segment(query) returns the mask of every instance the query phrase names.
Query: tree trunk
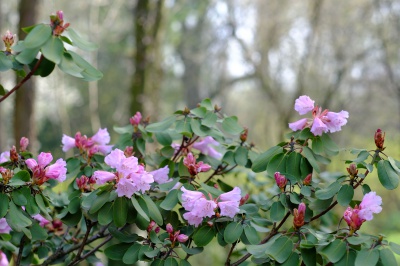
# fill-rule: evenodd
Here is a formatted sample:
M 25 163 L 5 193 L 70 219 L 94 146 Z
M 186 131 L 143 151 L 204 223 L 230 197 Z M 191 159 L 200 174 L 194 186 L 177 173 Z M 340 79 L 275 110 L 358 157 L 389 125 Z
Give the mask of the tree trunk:
M 14 136 L 15 142 L 18 147 L 20 138 L 24 136 L 29 138 L 31 144 L 31 150 L 36 146 L 35 144 L 36 140 L 34 120 L 34 110 L 35 88 L 35 83 L 33 79 L 29 79 L 16 93 L 14 111 Z M 19 31 L 18 34 L 19 39 L 24 39 L 26 35 L 20 28 L 35 25 L 37 18 L 37 12 L 36 8 L 38 1 L 36 0 L 21 0 L 19 6 L 19 14 L 20 18 L 18 26 Z M 17 83 L 22 79 L 17 76 Z

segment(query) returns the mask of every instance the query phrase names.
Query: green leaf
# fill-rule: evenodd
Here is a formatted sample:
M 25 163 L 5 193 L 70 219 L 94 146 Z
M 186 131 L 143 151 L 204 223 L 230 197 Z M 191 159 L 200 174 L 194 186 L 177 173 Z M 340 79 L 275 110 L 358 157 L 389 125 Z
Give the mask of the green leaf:
M 200 104 L 200 106 L 204 107 L 208 110 L 210 111 L 214 111 L 214 108 L 210 99 L 208 98 L 205 99 L 204 98 Z
M 93 201 L 89 211 L 89 213 L 93 214 L 100 210 L 103 206 L 109 199 L 110 195 L 110 192 L 108 191 L 106 191 L 99 194 L 97 194 L 97 197 L 95 201 Z
M 317 137 L 312 140 L 312 150 L 317 154 L 322 154 L 324 150 L 323 143 L 321 140 L 321 138 Z
M 355 251 L 353 250 L 347 250 L 344 256 L 336 263 L 335 262 L 335 266 L 353 266 L 355 264 L 356 256 L 357 256 Z
M 191 128 L 195 134 L 201 137 L 209 136 L 211 131 L 211 130 L 209 127 L 202 125 L 199 119 L 191 119 Z
M 31 232 L 32 237 L 32 241 L 33 241 L 40 240 L 38 241 L 46 240 L 48 236 L 46 229 L 42 228 L 36 221 L 32 226 L 30 230 Z
M 203 247 L 199 247 L 189 248 L 185 246 L 187 245 L 181 244 L 182 250 L 188 254 L 191 255 L 195 255 L 200 253 L 203 252 L 204 248 Z
M 300 192 L 301 194 L 307 197 L 308 197 L 311 195 L 311 191 L 312 192 L 310 187 L 308 186 L 302 186 Z
M 6 219 L 8 224 L 14 231 L 21 232 L 23 228 L 30 226 L 32 222 L 29 218 L 24 215 L 22 210 L 21 208 L 16 206 L 13 202 L 9 202 L 9 210 L 6 216 Z
M 128 208 L 127 204 L 126 199 L 125 197 L 117 197 L 114 202 L 113 209 L 113 220 L 116 227 L 120 227 L 124 225 L 125 225 L 127 218 L 128 213 L 127 212 Z
M 142 208 L 139 203 L 134 196 L 133 198 L 132 196 L 131 201 L 133 205 L 133 206 L 136 210 L 146 221 L 150 222 L 150 219 Z
M 199 247 L 203 247 L 207 245 L 213 239 L 215 235 L 215 231 L 214 231 L 213 227 L 207 226 L 209 225 L 204 225 L 194 234 L 193 239 L 195 244 Z
M 231 244 L 238 240 L 240 237 L 243 231 L 243 225 L 242 227 L 241 223 L 233 222 L 231 223 L 229 223 L 225 229 L 224 234 L 224 239 L 227 243 Z
M 285 262 L 288 259 L 292 253 L 293 247 L 293 243 L 291 239 L 287 237 L 281 237 L 276 240 L 266 252 L 269 255 L 278 262 L 281 263 Z
M 1 72 L 6 71 L 12 68 L 13 68 L 13 64 L 11 58 L 13 57 L 6 56 L 4 52 L 0 51 L 0 70 Z
M 8 91 L 7 92 L 1 84 L 0 85 L 0 96 L 4 96 Z
M 83 78 L 83 75 L 80 73 L 83 72 L 83 68 L 79 67 L 74 61 L 70 53 L 66 52 L 64 52 L 63 57 L 62 55 L 61 61 L 58 65 L 59 68 L 64 72 L 75 77 L 82 78 Z
M 135 243 L 131 246 L 130 246 L 128 250 L 127 249 L 122 259 L 123 262 L 127 264 L 132 264 L 138 261 L 139 256 L 139 252 L 142 246 L 140 244 L 136 243 Z
M 9 185 L 14 186 L 18 186 L 25 185 L 25 183 L 30 181 L 31 178 L 29 172 L 25 170 L 22 170 L 15 174 L 11 179 L 9 183 Z
M 132 245 L 127 243 L 121 243 L 107 247 L 104 251 L 105 255 L 110 259 L 115 260 L 122 260 L 123 257 L 126 252 Z
M 379 180 L 384 187 L 389 190 L 391 190 L 397 188 L 399 184 L 399 177 L 398 173 L 394 170 L 389 161 L 383 160 L 382 160 L 377 163 L 377 168 L 378 176 Z
M 103 74 L 89 63 L 79 55 L 73 51 L 69 51 L 69 53 L 72 57 L 72 58 L 76 65 L 82 69 L 84 70 L 80 73 L 85 81 L 95 81 L 101 79 L 103 76 Z
M 347 242 L 353 245 L 358 245 L 363 243 L 367 243 L 371 238 L 370 236 L 358 235 L 359 236 L 354 236 L 347 238 Z
M 164 261 L 164 266 L 179 266 L 179 265 L 175 258 L 169 257 Z
M 243 132 L 244 128 L 238 124 L 238 120 L 236 116 L 230 116 L 232 117 L 228 117 L 223 120 L 222 125 L 223 130 L 230 134 L 235 135 L 237 135 Z
M 396 243 L 392 242 L 390 242 L 389 245 L 392 251 L 394 252 L 398 255 L 400 255 L 400 245 Z
M 235 160 L 238 165 L 245 166 L 247 164 L 248 158 L 248 149 L 242 146 L 240 146 L 236 149 L 235 154 Z
M 97 45 L 93 43 L 83 39 L 82 38 L 76 31 L 71 28 L 68 28 L 68 34 L 73 43 L 73 45 L 83 50 L 90 51 L 96 50 L 98 47 Z
M 19 206 L 24 206 L 28 203 L 26 198 L 22 190 L 24 188 L 29 190 L 29 188 L 28 187 L 24 187 L 18 190 L 13 190 L 11 193 L 11 197 L 14 203 Z
M 287 260 L 283 263 L 280 265 L 287 266 L 300 265 L 300 258 L 299 254 L 298 254 L 295 252 L 293 252 Z
M 354 194 L 354 190 L 353 187 L 347 184 L 344 184 L 340 189 L 337 196 L 337 200 L 340 205 L 345 207 L 349 205 L 349 204 L 353 198 Z
M 254 227 L 249 226 L 247 226 L 244 228 L 244 232 L 247 238 L 250 243 L 251 244 L 255 245 L 259 243 L 260 242 L 260 238 L 257 232 Z
M 46 207 L 45 202 L 42 195 L 40 194 L 36 194 L 35 196 L 35 200 L 41 212 L 41 213 L 47 220 L 52 221 L 52 217 L 48 214 L 48 211 Z
M 207 113 L 203 119 L 202 118 L 201 123 L 203 126 L 212 127 L 214 126 L 218 119 L 217 115 L 215 113 L 210 111 L 211 112 L 207 112 Z
M 395 257 L 393 253 L 390 249 L 386 248 L 383 248 L 379 250 L 379 254 L 382 265 L 397 265 L 397 262 Z
M 302 157 L 301 154 L 300 154 L 296 152 L 291 152 L 288 157 L 286 163 L 286 168 L 284 172 L 290 176 L 295 177 L 296 181 L 300 181 L 301 179 L 301 168 L 300 166 Z
M 271 176 L 273 177 L 275 173 L 276 172 L 280 172 L 281 174 L 285 174 L 286 170 L 286 163 L 288 159 L 288 155 L 284 153 L 280 153 L 271 158 L 271 159 L 268 164 L 267 169 L 267 173 Z
M 156 225 L 162 225 L 163 223 L 163 219 L 158 207 L 157 206 L 154 202 L 148 195 L 144 194 L 142 196 L 147 206 L 149 212 L 149 216 L 158 224 Z
M 42 52 L 45 57 L 46 58 L 56 64 L 60 64 L 61 60 L 63 54 L 64 48 L 62 41 L 58 38 L 53 36 L 54 37 L 49 38 L 46 43 L 45 43 L 41 49 Z
M 364 162 L 370 155 L 370 153 L 368 151 L 364 150 L 360 152 L 355 160 L 352 161 L 356 163 Z
M 204 107 L 199 107 L 192 109 L 190 112 L 196 116 L 202 118 L 204 118 L 207 112 L 207 109 Z
M 278 154 L 283 152 L 283 151 L 282 147 L 278 146 L 273 146 L 265 152 L 261 154 L 253 161 L 252 170 L 257 173 L 260 172 L 265 171 L 267 168 L 267 166 L 271 158 Z
M 131 135 L 132 134 L 134 129 L 132 125 L 130 124 L 123 127 L 120 127 L 114 126 L 113 129 L 115 132 L 122 135 L 122 134 L 126 134 L 127 133 Z
M 43 57 L 41 62 L 36 70 L 33 74 L 34 75 L 44 77 L 46 77 L 51 74 L 55 67 L 55 63 L 49 60 L 45 57 Z M 38 61 L 38 59 L 34 59 L 29 65 L 30 70 L 32 70 L 34 68 Z
M 124 231 L 120 231 L 114 226 L 110 226 L 108 229 L 112 236 L 116 238 L 119 241 L 125 243 L 132 243 L 138 240 L 138 235 L 131 232 L 128 231 L 130 230 Z
M 326 151 L 330 151 L 332 156 L 337 154 L 339 152 L 339 148 L 335 142 L 331 139 L 330 134 L 322 134 L 321 139 L 323 144 L 327 154 L 328 152 Z
M 285 215 L 285 208 L 282 204 L 281 202 L 277 201 L 272 204 L 270 211 L 270 215 L 271 219 L 275 222 L 278 222 L 282 220 Z
M 331 184 L 326 188 L 318 190 L 315 194 L 318 199 L 324 200 L 329 199 L 335 196 L 338 191 L 340 190 L 341 186 L 342 185 L 338 182 L 335 182 Z
M 169 192 L 166 197 L 160 205 L 160 209 L 161 208 L 165 210 L 171 210 L 175 207 L 179 200 L 178 197 L 179 190 L 175 189 Z
M 81 221 L 82 217 L 82 213 L 80 209 L 76 212 L 77 213 L 72 214 L 68 212 L 61 220 L 62 220 L 62 222 L 68 226 L 75 226 Z
M 322 254 L 327 257 L 330 262 L 335 263 L 339 261 L 345 254 L 347 249 L 346 248 L 346 243 L 338 239 L 335 240 L 323 248 L 320 252 Z
M 316 262 L 316 248 L 314 247 L 310 248 L 302 248 L 301 250 L 301 254 L 303 261 L 303 263 L 307 266 L 313 266 L 317 265 Z
M 9 207 L 9 199 L 7 195 L 2 193 L 0 193 L 0 218 L 2 218 L 7 214 Z
M 98 221 L 100 225 L 106 225 L 112 222 L 113 218 L 113 204 L 110 202 L 108 202 L 104 204 L 99 211 L 98 216 Z
M 379 259 L 379 251 L 376 249 L 363 249 L 357 252 L 357 255 L 354 266 L 375 266 Z
M 172 143 L 172 139 L 169 133 L 167 132 L 156 132 L 155 135 L 156 138 L 159 143 L 164 146 L 170 146 Z
M 37 26 L 32 29 L 26 37 L 24 41 L 24 46 L 29 49 L 32 49 L 37 48 L 41 46 L 46 43 L 48 39 L 52 36 L 52 31 L 50 26 L 48 25 L 42 24 L 38 24 Z
M 319 173 L 320 171 L 320 169 L 316 159 L 314 155 L 314 153 L 309 147 L 305 146 L 301 147 L 303 148 L 302 154 L 303 154 L 306 159 L 307 157 L 307 159 L 315 171 Z
M 71 214 L 75 214 L 76 213 L 80 210 L 81 204 L 81 198 L 79 197 L 75 197 L 69 202 L 68 206 L 68 210 Z
M 146 131 L 151 132 L 162 132 L 166 130 L 176 121 L 176 117 L 174 116 L 170 116 L 159 122 L 153 123 L 145 127 Z

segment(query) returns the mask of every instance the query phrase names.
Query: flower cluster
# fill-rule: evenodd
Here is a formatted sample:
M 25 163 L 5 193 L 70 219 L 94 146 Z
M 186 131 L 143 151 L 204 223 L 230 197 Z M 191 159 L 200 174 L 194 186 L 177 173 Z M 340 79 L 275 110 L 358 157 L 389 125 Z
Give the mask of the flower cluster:
M 177 241 L 181 243 L 187 242 L 189 238 L 188 236 L 184 234 L 180 234 L 180 230 L 174 231 L 174 229 L 173 227 L 169 222 L 166 226 L 166 230 L 169 235 L 169 239 L 171 242 L 171 246 L 174 247 L 176 242 Z
M 62 138 L 62 143 L 63 145 L 62 150 L 65 152 L 75 147 L 76 147 L 82 152 L 87 152 L 88 157 L 92 157 L 96 153 L 101 153 L 105 155 L 109 153 L 114 145 L 107 145 L 110 141 L 110 136 L 106 128 L 104 129 L 99 129 L 96 134 L 89 138 L 85 135 L 82 136 L 80 132 L 75 133 L 75 138 L 73 138 L 64 134 Z
M 55 15 L 51 15 L 50 18 L 50 25 L 53 31 L 53 35 L 55 36 L 59 36 L 69 27 L 70 23 L 65 23 L 64 25 L 63 15 L 63 11 L 57 11 Z
M 213 199 L 210 194 L 208 200 L 202 192 L 196 191 L 191 191 L 186 189 L 182 186 L 181 191 L 183 192 L 182 197 L 182 205 L 187 212 L 182 217 L 187 220 L 190 225 L 198 226 L 203 222 L 203 218 L 215 216 L 217 207 L 218 207 L 220 211 L 218 215 L 221 216 L 226 216 L 232 218 L 239 212 L 239 207 L 241 200 L 241 192 L 240 188 L 236 187 L 231 191 L 226 193 L 221 194 L 217 199 Z
M 135 156 L 127 157 L 125 156 L 123 151 L 116 149 L 109 154 L 105 158 L 105 163 L 116 170 L 116 172 L 111 172 L 99 170 L 94 172 L 93 176 L 97 184 L 103 184 L 107 182 L 114 181 L 116 182 L 116 191 L 119 197 L 125 196 L 130 199 L 134 193 L 140 191 L 143 193 L 150 189 L 150 184 L 154 182 L 153 175 L 144 170 L 144 166 L 138 164 L 138 160 Z
M 294 109 L 301 115 L 307 114 L 308 112 L 312 112 L 313 119 L 304 118 L 292 123 L 289 123 L 289 128 L 295 131 L 302 130 L 305 128 L 311 128 L 311 132 L 316 136 L 321 136 L 323 133 L 340 131 L 342 126 L 343 126 L 347 123 L 347 119 L 349 116 L 348 112 L 343 110 L 339 113 L 331 112 L 327 109 L 323 110 L 318 105 L 314 106 L 314 101 L 308 96 L 304 95 L 296 99 Z
M 192 153 L 188 153 L 186 157 L 183 160 L 184 165 L 188 168 L 189 173 L 193 176 L 195 176 L 199 173 L 202 172 L 206 172 L 210 170 L 211 168 L 211 166 L 202 162 L 203 161 L 197 162 Z
M 375 194 L 377 193 L 372 191 L 364 195 L 363 199 L 359 206 L 356 205 L 354 208 L 348 207 L 344 213 L 343 217 L 350 229 L 351 234 L 359 229 L 365 221 L 369 221 L 373 219 L 373 213 L 380 213 L 382 209 L 381 205 L 383 199 Z
M 27 166 L 32 172 L 33 182 L 39 185 L 43 184 L 45 182 L 50 179 L 55 179 L 59 181 L 59 182 L 63 182 L 66 178 L 66 171 L 67 173 L 66 162 L 62 159 L 58 159 L 54 164 L 50 165 L 50 164 L 53 159 L 52 153 L 47 153 L 41 152 L 38 156 L 37 162 L 35 159 L 27 159 L 25 162 Z

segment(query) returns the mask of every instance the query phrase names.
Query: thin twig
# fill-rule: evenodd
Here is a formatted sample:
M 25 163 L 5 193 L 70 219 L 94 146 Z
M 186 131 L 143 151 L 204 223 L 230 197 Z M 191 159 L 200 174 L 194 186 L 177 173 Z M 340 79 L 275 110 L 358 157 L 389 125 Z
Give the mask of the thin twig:
M 22 255 L 23 251 L 26 238 L 26 237 L 24 234 L 20 242 L 20 245 L 18 253 L 17 259 L 15 263 L 16 266 L 19 266 L 21 262 L 22 258 Z
M 111 240 L 114 237 L 111 235 L 109 235 L 105 240 L 96 247 L 92 249 L 92 250 L 86 253 L 77 260 L 76 261 L 69 264 L 69 266 L 72 266 L 76 265 L 80 262 L 84 260 L 88 257 L 94 253 L 100 248 Z

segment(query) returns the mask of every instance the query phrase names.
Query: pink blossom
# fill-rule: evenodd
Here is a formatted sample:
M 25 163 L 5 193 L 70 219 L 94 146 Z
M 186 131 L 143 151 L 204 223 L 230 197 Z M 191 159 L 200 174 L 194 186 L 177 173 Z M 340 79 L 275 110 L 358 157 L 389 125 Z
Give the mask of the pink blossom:
M 171 224 L 169 222 L 166 226 L 166 231 L 169 233 L 173 233 L 173 228 Z
M 211 166 L 200 161 L 201 162 L 196 163 L 196 159 L 194 157 L 192 153 L 188 153 L 186 157 L 183 160 L 184 165 L 188 168 L 189 173 L 193 176 L 194 176 L 201 172 L 206 172 L 210 170 L 211 168 Z
M 107 155 L 104 160 L 106 164 L 112 167 L 112 168 L 119 169 L 121 168 L 122 161 L 126 158 L 123 151 L 119 149 L 116 149 L 112 151 Z
M 136 189 L 136 191 L 140 191 L 143 193 L 150 189 L 151 185 L 150 184 L 154 182 L 153 176 L 150 174 L 144 171 L 139 171 L 138 173 L 134 173 L 130 174 L 130 178 L 135 185 Z
M 167 183 L 173 180 L 168 177 L 169 171 L 169 167 L 167 166 L 164 167 L 150 172 L 149 173 L 153 175 L 154 181 L 158 183 L 158 184 L 162 184 Z
M 196 142 L 193 144 L 193 148 L 198 150 L 202 153 L 216 159 L 220 159 L 222 156 L 222 154 L 216 151 L 212 146 L 219 146 L 220 144 L 210 136 L 208 136 L 203 139 L 203 140 Z
M 111 145 L 107 145 L 110 141 L 110 136 L 106 128 L 102 129 L 100 128 L 96 134 L 89 138 L 85 135 L 82 136 L 80 132 L 75 133 L 75 138 L 70 137 L 64 134 L 62 138 L 62 143 L 63 145 L 62 150 L 65 152 L 69 150 L 74 147 L 76 147 L 81 150 L 86 152 L 90 158 L 92 156 L 97 152 L 101 153 L 105 155 L 109 153 L 113 146 Z
M 220 215 L 222 216 L 226 216 L 232 218 L 239 212 L 239 206 L 240 200 L 238 201 L 230 201 L 218 202 L 218 206 L 220 209 Z
M 0 155 L 0 163 L 4 163 L 5 162 L 10 161 L 10 151 L 8 150 L 9 151 L 2 152 Z
M 142 116 L 140 112 L 136 112 L 136 114 L 130 118 L 130 123 L 131 125 L 136 126 L 140 124 L 142 117 Z
M 194 202 L 193 208 L 191 212 L 195 215 L 203 217 L 212 217 L 215 213 L 215 209 L 217 208 L 217 204 L 212 200 L 208 200 L 205 198 L 201 198 Z
M 285 188 L 287 183 L 287 180 L 285 176 L 280 174 L 280 172 L 275 172 L 274 177 L 276 181 L 277 186 L 282 190 L 280 191 L 284 191 Z
M 300 96 L 295 102 L 295 105 L 294 109 L 301 115 L 303 115 L 313 110 L 314 106 L 314 102 L 309 96 L 303 95 L 304 96 Z
M 293 130 L 294 131 L 296 131 L 301 130 L 305 128 L 308 122 L 308 119 L 306 118 L 302 118 L 304 119 L 301 119 L 295 122 L 289 123 L 289 128 Z
M 0 253 L 0 266 L 8 266 L 9 264 L 9 262 L 6 255 L 1 250 Z
M 101 127 L 96 134 L 91 138 L 94 143 L 95 146 L 97 146 L 99 152 L 103 154 L 108 154 L 111 150 L 113 146 L 114 145 L 107 145 L 110 141 L 110 136 L 106 128 L 105 129 L 101 129 Z
M 11 230 L 11 228 L 8 224 L 5 218 L 1 218 L 0 221 L 0 233 L 3 234 L 9 234 Z
M 353 232 L 357 231 L 365 220 L 360 217 L 359 216 L 359 209 L 357 205 L 354 209 L 350 207 L 348 207 L 344 213 L 343 217 L 346 222 L 350 228 Z
M 205 197 L 203 193 L 196 191 L 192 191 L 185 189 L 182 185 L 181 190 L 183 192 L 182 197 L 182 206 L 186 209 L 184 210 L 191 211 L 194 207 L 194 205 L 196 201 L 203 197 Z
M 53 165 L 49 165 L 53 158 L 52 153 L 47 153 L 41 152 L 38 156 L 38 160 L 31 159 L 27 159 L 25 162 L 28 167 L 33 173 L 33 180 L 40 185 L 47 181 L 49 179 L 55 179 L 59 181 L 59 182 L 63 182 L 66 178 L 66 173 L 67 171 L 66 166 L 66 162 L 62 159 L 58 159 Z
M 342 109 L 342 111 L 338 113 L 332 112 L 328 112 L 326 116 L 326 124 L 328 127 L 330 132 L 332 133 L 338 131 L 340 131 L 342 126 L 346 125 L 347 121 L 347 118 L 349 118 L 349 114 L 347 111 L 343 111 Z
M 7 54 L 12 52 L 11 47 L 14 43 L 16 40 L 16 34 L 12 34 L 8 29 L 6 32 L 6 34 L 2 35 L 2 39 L 5 45 Z
M 93 176 L 96 181 L 96 185 L 97 184 L 101 185 L 105 183 L 116 179 L 116 177 L 115 173 L 108 172 L 106 171 L 98 170 L 93 173 Z
M 234 187 L 232 191 L 225 193 L 221 194 L 219 197 L 220 200 L 223 201 L 235 201 L 239 202 L 241 198 L 241 191 L 239 187 Z
M 184 213 L 183 216 L 184 219 L 187 220 L 190 225 L 195 225 L 193 226 L 198 227 L 202 222 L 204 217 L 195 215 L 191 212 L 186 212 L 188 213 Z
M 124 196 L 128 198 L 131 198 L 133 194 L 137 191 L 137 188 L 134 183 L 130 180 L 126 178 L 121 178 L 117 184 L 117 188 L 116 190 L 118 197 L 120 197 Z
M 187 235 L 183 234 L 180 234 L 175 238 L 179 241 L 177 242 L 183 243 L 187 241 L 188 241 L 189 237 Z
M 58 159 L 54 164 L 47 167 L 46 176 L 51 179 L 55 179 L 61 182 L 65 181 L 66 177 L 67 168 L 66 167 L 66 162 L 62 159 Z
M 316 136 L 320 136 L 324 133 L 328 132 L 329 128 L 328 127 L 325 123 L 323 123 L 321 119 L 317 117 L 315 117 L 310 131 Z
M 20 151 L 22 151 L 22 152 L 27 150 L 27 146 L 29 145 L 29 139 L 25 137 L 22 137 L 20 140 Z
M 50 221 L 46 219 L 41 215 L 39 214 L 35 214 L 37 215 L 34 215 L 31 217 L 38 221 L 40 226 L 43 227 L 49 223 L 50 223 Z
M 360 218 L 364 219 L 368 221 L 372 220 L 373 218 L 373 213 L 379 213 L 382 211 L 382 207 L 380 206 L 382 203 L 382 199 L 381 197 L 376 195 L 376 194 L 377 193 L 372 191 L 364 195 L 362 202 L 360 204 L 360 209 L 361 209 L 359 213 Z
M 296 229 L 297 229 L 303 226 L 305 221 L 304 222 L 306 207 L 305 203 L 301 202 L 296 210 L 296 207 L 293 211 L 294 218 L 293 219 L 293 224 Z
M 70 137 L 64 134 L 63 133 L 62 142 L 62 146 L 63 144 L 62 148 L 63 152 L 67 152 L 69 150 L 75 147 L 75 138 Z

